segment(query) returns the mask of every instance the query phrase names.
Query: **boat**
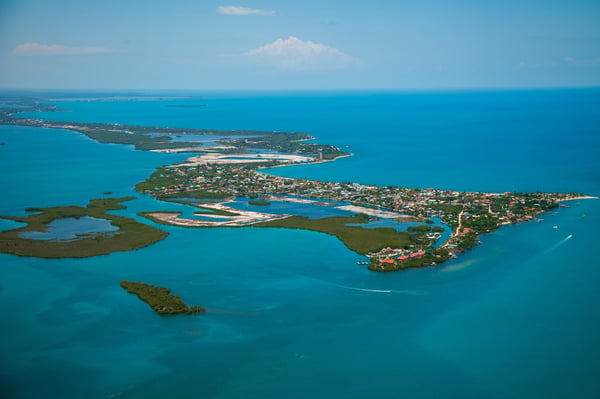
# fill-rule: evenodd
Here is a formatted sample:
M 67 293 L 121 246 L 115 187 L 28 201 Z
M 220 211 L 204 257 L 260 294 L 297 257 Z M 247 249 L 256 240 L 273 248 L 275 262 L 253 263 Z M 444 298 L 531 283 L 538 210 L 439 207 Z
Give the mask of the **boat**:
M 554 229 L 558 229 L 558 226 L 556 225 L 553 226 Z

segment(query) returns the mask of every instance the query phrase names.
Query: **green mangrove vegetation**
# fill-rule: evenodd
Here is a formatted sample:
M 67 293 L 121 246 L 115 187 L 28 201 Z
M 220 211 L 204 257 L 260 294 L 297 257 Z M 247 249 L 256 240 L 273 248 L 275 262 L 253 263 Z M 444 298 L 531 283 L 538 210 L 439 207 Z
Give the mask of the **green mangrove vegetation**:
M 228 221 L 228 226 L 276 227 L 316 231 L 336 236 L 350 249 L 371 258 L 370 270 L 387 271 L 438 264 L 476 246 L 479 242 L 479 235 L 492 232 L 504 225 L 534 220 L 537 215 L 557 207 L 560 201 L 581 197 L 574 193 L 509 193 L 463 192 L 430 188 L 425 189 L 388 186 L 374 186 L 349 182 L 333 182 L 286 178 L 262 173 L 260 169 L 276 166 L 332 160 L 348 154 L 334 146 L 306 142 L 313 138 L 305 132 L 289 132 L 227 131 L 51 121 L 19 117 L 19 109 L 0 108 L 0 124 L 69 129 L 82 133 L 99 142 L 131 145 L 140 150 L 182 151 L 205 154 L 189 158 L 186 162 L 159 168 L 144 181 L 137 184 L 135 190 L 162 200 L 198 207 L 198 215 L 240 216 L 238 220 Z M 106 214 L 122 200 L 92 200 L 87 207 L 27 208 L 32 214 L 26 217 L 3 217 L 28 224 L 24 227 L 0 233 L 0 252 L 26 256 L 57 257 L 81 257 L 139 248 L 164 238 L 168 234 L 130 219 Z M 204 202 L 247 197 L 250 205 L 268 206 L 268 199 L 287 196 L 299 199 L 351 204 L 355 211 L 402 221 L 425 222 L 420 226 L 409 227 L 405 233 L 391 228 L 365 228 L 359 225 L 369 222 L 366 215 L 312 219 L 298 215 L 266 221 L 249 212 L 223 207 L 202 207 Z M 50 222 L 59 218 L 91 216 L 106 219 L 119 228 L 117 232 L 95 234 L 70 240 L 33 240 L 19 237 L 25 231 L 44 231 Z M 158 223 L 188 227 L 211 227 L 223 225 L 222 219 L 217 221 L 178 221 L 173 216 L 182 212 L 137 213 Z M 24 99 L 22 103 L 30 106 L 27 112 L 58 111 L 55 106 L 35 99 Z M 434 216 L 452 229 L 452 235 L 440 248 L 432 248 L 445 228 L 432 225 Z M 186 135 L 212 135 L 210 146 L 203 146 L 191 136 L 186 142 Z M 279 157 L 271 158 L 255 153 L 261 150 L 270 153 L 276 152 Z M 251 152 L 255 162 L 244 161 Z M 287 158 L 283 154 L 302 155 Z
M 35 208 L 39 213 L 32 214 L 24 217 L 8 216 L 4 215 L 0 218 L 26 223 L 23 227 L 0 232 L 0 253 L 6 253 L 21 256 L 48 258 L 81 258 L 109 254 L 113 252 L 128 251 L 138 249 L 164 239 L 168 233 L 132 219 L 107 213 L 111 210 L 126 209 L 121 203 L 135 198 L 129 197 L 91 200 L 86 207 L 72 206 L 44 208 Z M 45 232 L 52 221 L 65 218 L 80 218 L 86 216 L 107 220 L 119 230 L 110 232 L 80 235 L 73 239 L 66 240 L 52 239 L 45 240 L 23 238 L 22 234 L 28 232 Z
M 22 118 L 18 116 L 19 109 L 1 109 L 0 114 L 0 124 L 67 129 L 79 132 L 100 143 L 107 143 L 133 145 L 136 150 L 184 150 L 188 152 L 200 152 L 204 150 L 203 146 L 192 139 L 187 140 L 173 141 L 172 136 L 180 136 L 185 139 L 186 135 L 200 135 L 215 136 L 215 142 L 221 146 L 231 147 L 218 149 L 222 153 L 244 152 L 257 148 L 284 153 L 300 154 L 330 160 L 346 154 L 334 146 L 304 142 L 313 138 L 309 134 L 301 132 L 272 132 L 245 130 L 224 130 L 157 127 L 114 124 L 40 120 L 32 118 Z M 32 107 L 27 112 L 60 112 L 55 106 L 32 101 L 26 103 Z
M 392 228 L 376 228 L 372 229 L 348 225 L 351 224 L 363 224 L 368 222 L 368 216 L 360 214 L 358 215 L 329 217 L 318 219 L 310 219 L 304 216 L 293 216 L 288 218 L 252 224 L 252 227 L 275 227 L 293 229 L 301 229 L 320 232 L 335 236 L 347 247 L 351 250 L 364 255 L 372 252 L 376 252 L 387 247 L 407 247 L 414 244 L 414 236 L 405 232 L 399 232 Z
M 249 205 L 260 206 L 268 206 L 271 204 L 270 201 L 264 200 L 249 200 L 248 203 Z
M 198 306 L 189 306 L 183 302 L 178 295 L 173 295 L 169 289 L 140 282 L 122 281 L 119 285 L 131 294 L 134 294 L 141 300 L 149 305 L 157 314 L 164 315 L 189 314 L 205 313 L 205 308 Z

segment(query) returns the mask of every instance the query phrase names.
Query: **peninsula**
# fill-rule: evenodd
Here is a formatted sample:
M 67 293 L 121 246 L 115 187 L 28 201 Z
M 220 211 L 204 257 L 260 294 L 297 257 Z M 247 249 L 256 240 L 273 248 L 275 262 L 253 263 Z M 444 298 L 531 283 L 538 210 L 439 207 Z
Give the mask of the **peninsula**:
M 58 121 L 52 121 L 30 118 L 18 118 L 18 114 L 24 112 L 60 112 L 55 106 L 41 103 L 37 101 L 24 101 L 18 105 L 29 108 L 0 108 L 0 125 L 13 125 L 73 130 L 83 134 L 96 141 L 104 143 L 133 145 L 135 149 L 165 152 L 174 152 L 217 153 L 215 157 L 227 155 L 231 157 L 255 149 L 283 154 L 295 154 L 293 159 L 300 161 L 316 156 L 323 160 L 331 160 L 343 155 L 347 155 L 334 146 L 308 143 L 304 142 L 315 138 L 306 133 L 298 132 L 268 132 L 245 130 L 230 130 L 190 129 L 166 127 L 154 127 L 99 123 L 85 123 Z M 180 140 L 174 141 L 173 136 L 181 136 Z M 275 155 L 274 162 L 279 158 Z
M 388 186 L 382 187 L 348 182 L 342 183 L 286 178 L 262 173 L 261 169 L 279 166 L 324 162 L 351 155 L 332 145 L 309 143 L 313 138 L 306 133 L 289 132 L 229 131 L 120 125 L 114 124 L 62 122 L 16 117 L 22 109 L 0 109 L 0 124 L 32 126 L 75 130 L 99 142 L 133 145 L 138 150 L 193 153 L 185 162 L 159 168 L 144 181 L 136 185 L 137 191 L 167 202 L 174 202 L 197 207 L 196 218 L 182 218 L 181 213 L 167 210 L 140 212 L 142 216 L 160 224 L 188 227 L 237 227 L 306 229 L 336 236 L 350 249 L 369 258 L 369 269 L 383 272 L 440 264 L 477 245 L 481 234 L 492 232 L 503 225 L 531 221 L 541 214 L 557 207 L 561 201 L 588 197 L 573 193 L 503 193 L 463 192 L 430 188 L 423 189 Z M 352 212 L 351 216 L 336 216 L 312 219 L 298 215 L 268 213 L 272 201 L 317 205 Z M 388 227 L 369 228 L 368 224 L 381 219 L 420 222 L 421 226 L 414 226 L 403 231 Z M 249 198 L 249 205 L 261 207 L 261 211 L 235 209 L 227 204 L 239 198 Z M 51 105 L 29 102 L 30 111 L 58 111 Z M 444 242 L 439 242 L 445 228 L 433 225 L 432 217 L 439 219 L 451 232 Z
M 260 169 L 273 166 L 272 162 L 240 162 L 240 158 L 228 162 L 198 162 L 198 157 L 193 157 L 189 163 L 168 166 L 158 169 L 145 181 L 136 186 L 136 190 L 166 201 L 175 201 L 195 205 L 194 199 L 220 199 L 219 203 L 203 203 L 198 207 L 224 212 L 230 212 L 230 216 L 203 214 L 203 219 L 186 219 L 173 212 L 144 212 L 144 216 L 160 223 L 190 227 L 240 227 L 244 226 L 292 228 L 317 231 L 336 236 L 351 250 L 370 257 L 369 268 L 375 271 L 394 271 L 412 267 L 440 264 L 477 245 L 480 234 L 492 232 L 503 225 L 531 221 L 541 214 L 557 207 L 561 201 L 588 197 L 572 193 L 498 193 L 464 192 L 434 189 L 413 189 L 389 186 L 382 187 L 353 183 L 338 183 L 286 178 L 261 173 Z M 329 206 L 356 213 L 356 217 L 334 217 L 311 219 L 301 216 L 273 214 L 235 209 L 227 206 L 228 202 L 241 197 L 257 198 L 250 201 L 282 201 Z M 423 226 L 402 232 L 389 228 L 365 228 L 360 226 L 374 219 L 387 219 L 421 221 Z M 441 234 L 429 226 L 432 218 L 438 218 L 453 231 L 451 235 L 442 245 L 435 245 Z

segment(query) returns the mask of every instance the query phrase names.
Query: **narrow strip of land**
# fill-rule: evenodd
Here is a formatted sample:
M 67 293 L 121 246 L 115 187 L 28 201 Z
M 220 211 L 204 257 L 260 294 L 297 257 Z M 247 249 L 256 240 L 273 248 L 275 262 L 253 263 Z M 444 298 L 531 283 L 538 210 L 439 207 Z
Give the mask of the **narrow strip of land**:
M 146 303 L 158 314 L 162 315 L 193 314 L 203 313 L 207 310 L 199 306 L 189 306 L 183 302 L 178 295 L 173 295 L 169 289 L 140 282 L 122 281 L 119 285 L 131 294 L 134 294 L 141 300 Z
M 204 212 L 199 215 L 204 219 L 197 219 L 181 218 L 181 212 L 142 212 L 141 215 L 161 224 L 167 224 L 185 227 L 235 227 L 248 226 L 257 223 L 270 221 L 288 217 L 291 215 L 276 215 L 268 213 L 234 209 L 222 203 L 214 203 L 212 204 L 203 204 L 203 208 L 227 212 L 232 215 L 209 214 Z

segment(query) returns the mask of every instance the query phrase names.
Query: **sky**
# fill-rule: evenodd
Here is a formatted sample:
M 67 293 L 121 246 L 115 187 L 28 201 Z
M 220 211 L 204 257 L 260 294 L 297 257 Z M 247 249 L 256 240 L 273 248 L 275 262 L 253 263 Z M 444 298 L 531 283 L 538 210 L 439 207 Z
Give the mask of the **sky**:
M 0 0 L 0 88 L 69 89 L 285 90 L 293 89 L 457 89 L 600 86 L 600 0 L 373 0 L 369 1 L 339 0 L 324 1 L 246 0 Z

